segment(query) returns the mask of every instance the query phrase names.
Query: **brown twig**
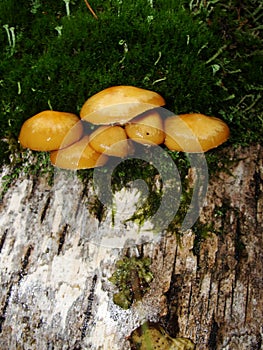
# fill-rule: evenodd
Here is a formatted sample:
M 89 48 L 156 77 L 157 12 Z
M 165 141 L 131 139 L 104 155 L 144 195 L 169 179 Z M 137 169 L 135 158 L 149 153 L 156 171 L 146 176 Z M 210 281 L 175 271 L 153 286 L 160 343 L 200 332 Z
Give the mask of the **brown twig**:
M 84 0 L 86 5 L 92 14 L 95 18 L 96 19 L 98 20 L 98 17 L 97 16 L 91 7 L 88 1 L 86 0 Z

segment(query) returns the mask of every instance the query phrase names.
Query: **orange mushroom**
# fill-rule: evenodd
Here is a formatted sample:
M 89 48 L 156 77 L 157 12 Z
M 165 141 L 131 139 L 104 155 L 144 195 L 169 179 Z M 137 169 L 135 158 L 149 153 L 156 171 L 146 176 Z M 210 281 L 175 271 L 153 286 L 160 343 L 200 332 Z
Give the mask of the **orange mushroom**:
M 165 102 L 162 96 L 155 92 L 132 86 L 114 86 L 103 90 L 92 96 L 85 102 L 81 109 L 80 114 L 81 119 L 85 120 L 94 124 L 117 124 L 115 123 L 123 124 L 140 114 L 155 107 L 163 106 Z
M 19 141 L 22 147 L 38 151 L 47 151 L 56 150 L 62 147 L 66 147 L 80 139 L 83 132 L 83 127 L 81 122 L 77 115 L 70 113 L 62 112 L 58 111 L 46 110 L 35 115 L 24 122 L 20 131 L 19 137 Z
M 129 138 L 135 141 L 143 144 L 154 145 L 158 145 L 164 142 L 165 134 L 163 128 L 163 121 L 159 113 L 155 109 L 150 111 L 146 112 L 140 116 L 136 117 L 125 125 L 125 130 Z
M 168 117 L 165 121 L 165 144 L 170 150 L 181 151 L 191 153 L 205 152 L 220 145 L 226 141 L 229 137 L 230 132 L 227 124 L 218 118 L 206 116 L 202 114 L 194 113 L 192 114 L 186 114 Z
M 101 126 L 93 132 L 90 136 L 90 145 L 98 152 L 103 153 L 110 156 L 120 157 L 122 158 L 126 156 L 131 151 L 130 148 L 131 146 L 124 129 L 120 126 L 114 125 L 116 126 Z
M 84 136 L 82 139 L 66 148 L 55 151 L 50 152 L 50 159 L 52 164 L 60 168 L 67 169 L 75 170 L 80 169 L 85 169 L 92 168 L 104 165 L 107 162 L 108 158 L 107 156 L 96 151 L 90 146 L 89 141 L 89 136 Z

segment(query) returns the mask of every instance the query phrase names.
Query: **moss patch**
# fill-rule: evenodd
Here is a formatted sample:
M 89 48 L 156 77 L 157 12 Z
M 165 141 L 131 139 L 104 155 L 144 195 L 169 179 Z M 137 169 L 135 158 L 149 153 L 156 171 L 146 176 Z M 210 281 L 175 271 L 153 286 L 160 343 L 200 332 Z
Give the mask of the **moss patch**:
M 153 89 L 162 94 L 167 102 L 167 108 L 175 113 L 198 112 L 221 117 L 230 125 L 232 133 L 231 143 L 246 144 L 259 141 L 262 136 L 262 44 L 260 20 L 261 16 L 259 1 L 232 2 L 197 2 L 175 1 L 162 1 L 152 5 L 150 1 L 93 1 L 92 5 L 98 17 L 98 21 L 93 17 L 87 8 L 84 1 L 69 1 L 70 17 L 63 1 L 22 1 L 18 7 L 15 0 L 3 0 L 0 5 L 0 41 L 2 49 L 0 53 L 1 124 L 0 137 L 2 144 L 0 157 L 2 162 L 8 160 L 11 151 L 2 143 L 11 135 L 17 139 L 20 127 L 25 120 L 40 111 L 48 108 L 78 113 L 83 103 L 88 97 L 104 88 L 114 85 L 127 84 Z
M 116 270 L 109 279 L 118 289 L 119 291 L 113 295 L 113 299 L 114 303 L 124 309 L 128 309 L 132 304 L 136 300 L 140 300 L 149 288 L 149 283 L 153 280 L 153 275 L 150 269 L 151 259 L 146 257 L 140 258 L 134 257 L 128 258 L 127 256 L 116 262 Z

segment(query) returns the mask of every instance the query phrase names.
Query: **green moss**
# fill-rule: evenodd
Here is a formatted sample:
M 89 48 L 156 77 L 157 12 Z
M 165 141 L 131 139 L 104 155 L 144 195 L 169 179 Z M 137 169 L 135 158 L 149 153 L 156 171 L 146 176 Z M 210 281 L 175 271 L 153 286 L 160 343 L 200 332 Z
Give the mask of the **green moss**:
M 193 250 L 193 253 L 199 257 L 201 245 L 204 240 L 206 240 L 206 239 L 212 231 L 213 229 L 213 223 L 205 224 L 202 223 L 198 220 L 192 228 L 193 231 L 195 235 Z
M 257 1 L 248 1 L 241 5 L 233 0 L 228 4 L 218 2 L 212 6 L 208 3 L 190 8 L 187 1 L 162 1 L 152 7 L 149 1 L 94 1 L 92 5 L 99 18 L 95 20 L 83 2 L 70 2 L 70 16 L 66 16 L 65 2 L 41 1 L 23 1 L 19 8 L 14 0 L 3 0 L 0 5 L 0 41 L 3 48 L 0 53 L 1 93 L 1 138 L 11 132 L 16 138 L 24 120 L 41 110 L 52 107 L 53 109 L 78 112 L 86 98 L 106 87 L 117 84 L 130 84 L 158 91 L 166 98 L 168 109 L 178 113 L 195 111 L 220 116 L 230 124 L 232 131 L 232 141 L 236 143 L 248 143 L 260 140 L 262 133 L 262 90 L 261 86 L 262 66 L 262 41 L 260 35 L 260 21 Z M 15 46 L 10 45 L 4 25 L 14 29 L 15 37 Z
M 151 262 L 150 258 L 124 257 L 124 258 L 116 262 L 116 270 L 108 280 L 117 287 L 119 291 L 113 295 L 113 299 L 114 303 L 124 309 L 128 309 L 135 300 L 140 300 L 147 291 L 149 289 L 149 285 L 153 278 L 153 274 L 150 270 L 150 266 Z
M 134 330 L 133 331 L 128 339 L 130 342 L 132 350 L 153 350 L 157 349 L 162 350 L 193 350 L 195 347 L 194 343 L 190 339 L 184 338 L 173 338 L 166 332 L 164 328 L 159 325 L 161 324 L 149 322 L 145 322 L 139 327 Z
M 129 221 L 136 221 L 139 225 L 143 225 L 157 210 L 160 204 L 162 193 L 155 185 L 155 178 L 158 174 L 158 170 L 153 166 L 147 162 L 143 160 L 139 159 L 128 159 L 122 163 L 113 171 L 112 186 L 113 192 L 121 190 L 122 187 L 128 186 L 134 181 L 140 179 L 144 181 L 148 189 L 148 195 L 146 201 L 144 200 L 141 207 L 140 206 L 132 216 L 126 220 Z
M 143 200 L 137 203 L 137 208 L 134 214 L 126 220 L 136 222 L 139 226 L 143 226 L 145 222 L 152 219 L 159 208 L 163 200 L 166 200 L 165 209 L 166 213 L 174 212 L 174 203 L 178 198 L 173 199 L 164 194 L 164 186 L 169 186 L 169 180 L 174 187 L 176 179 L 175 180 L 174 168 L 170 170 L 170 162 L 162 164 L 162 169 L 156 169 L 152 163 L 150 158 L 156 156 L 156 152 L 149 152 L 149 157 L 148 162 L 142 159 L 128 159 L 120 163 L 113 171 L 111 182 L 113 193 L 120 190 L 124 187 L 129 187 L 131 183 L 135 182 L 134 186 L 137 187 L 136 180 L 142 180 L 147 188 L 147 197 L 143 195 Z M 171 232 L 178 232 L 189 208 L 192 197 L 192 191 L 189 187 L 186 175 L 190 166 L 188 157 L 178 152 L 172 152 L 164 148 L 164 152 L 168 153 L 173 161 L 180 175 L 180 182 L 176 185 L 181 186 L 182 190 L 180 197 L 180 205 L 171 223 L 167 222 L 167 218 L 165 213 L 156 217 L 154 223 L 155 230 L 159 233 L 159 228 L 166 229 Z M 165 185 L 163 182 L 162 174 L 167 176 Z M 114 207 L 113 209 L 113 224 L 114 222 Z M 139 181 L 139 191 L 141 183 Z
M 49 155 L 45 152 L 18 151 L 16 147 L 14 159 L 12 161 L 15 165 L 12 170 L 6 173 L 2 178 L 2 185 L 0 193 L 0 201 L 5 193 L 15 180 L 22 176 L 27 177 L 45 177 L 47 181 L 48 185 L 52 186 L 54 177 L 54 167 L 50 163 L 49 159 Z

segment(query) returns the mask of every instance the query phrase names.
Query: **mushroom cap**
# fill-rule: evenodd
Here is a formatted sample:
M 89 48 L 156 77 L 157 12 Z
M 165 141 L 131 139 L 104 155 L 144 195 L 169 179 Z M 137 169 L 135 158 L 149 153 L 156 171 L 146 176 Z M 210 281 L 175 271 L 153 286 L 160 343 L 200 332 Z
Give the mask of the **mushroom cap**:
M 25 121 L 20 131 L 19 137 L 19 141 L 22 147 L 38 151 L 47 151 L 56 150 L 62 147 L 66 147 L 71 144 L 77 141 L 81 138 L 83 131 L 82 123 L 77 115 L 65 112 L 47 110 L 39 113 Z
M 98 152 L 108 155 L 122 158 L 126 156 L 129 152 L 129 141 L 126 134 L 124 129 L 120 126 L 114 125 L 116 126 L 101 126 L 93 132 L 90 136 L 90 145 Z
M 165 101 L 162 96 L 155 92 L 132 86 L 114 86 L 103 90 L 92 96 L 85 102 L 81 109 L 80 114 L 81 119 L 88 121 L 94 124 L 114 124 L 116 123 L 123 124 L 132 119 L 136 116 L 148 110 L 165 104 Z
M 150 111 L 146 112 L 142 115 L 135 118 L 129 122 L 125 126 L 125 130 L 129 138 L 139 143 L 150 145 L 158 145 L 164 142 L 165 135 L 164 130 L 163 121 L 159 113 L 155 109 Z
M 180 151 L 191 153 L 196 153 L 205 152 L 220 145 L 226 141 L 229 137 L 230 132 L 228 125 L 218 118 L 206 116 L 202 114 L 194 113 L 192 114 L 186 114 L 168 117 L 165 121 L 165 125 L 164 129 L 166 135 L 164 144 L 171 150 Z
M 68 147 L 55 151 L 50 152 L 50 159 L 52 164 L 59 168 L 75 170 L 80 169 L 85 169 L 92 168 L 104 165 L 107 161 L 108 157 L 96 151 L 90 146 L 89 141 L 89 137 L 85 135 L 82 139 Z

